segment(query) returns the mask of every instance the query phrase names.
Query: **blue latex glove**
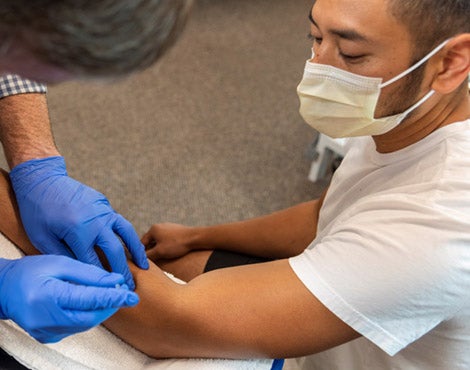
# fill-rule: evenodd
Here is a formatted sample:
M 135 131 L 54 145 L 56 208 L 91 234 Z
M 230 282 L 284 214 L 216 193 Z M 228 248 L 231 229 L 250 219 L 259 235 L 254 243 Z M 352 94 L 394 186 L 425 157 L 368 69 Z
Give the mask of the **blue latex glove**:
M 104 253 L 113 271 L 124 275 L 127 285 L 133 290 L 135 286 L 127 262 L 121 239 L 129 250 L 136 265 L 144 269 L 148 268 L 148 261 L 145 253 L 145 249 L 131 224 L 113 210 L 105 196 L 93 189 L 67 176 L 64 157 L 51 157 L 42 159 L 28 161 L 16 166 L 9 174 L 19 207 L 21 218 L 28 236 L 36 248 L 45 254 L 65 255 L 79 260 L 86 263 L 102 267 L 94 248 L 97 245 Z
M 72 334 L 87 330 L 99 324 L 111 316 L 121 307 L 132 306 L 138 303 L 138 296 L 124 285 L 119 288 L 115 285 L 125 283 L 122 275 L 108 272 L 94 266 L 85 264 L 67 257 L 43 255 L 45 256 L 30 256 L 15 260 L 0 259 L 0 318 L 13 320 L 37 340 L 44 343 L 51 343 L 56 342 Z

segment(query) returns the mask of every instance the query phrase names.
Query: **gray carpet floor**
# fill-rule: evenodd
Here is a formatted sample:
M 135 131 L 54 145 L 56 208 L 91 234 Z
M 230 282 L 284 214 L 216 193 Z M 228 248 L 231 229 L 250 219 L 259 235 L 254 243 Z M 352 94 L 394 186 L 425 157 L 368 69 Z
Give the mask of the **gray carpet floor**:
M 167 221 L 196 225 L 214 224 L 258 216 L 317 197 L 325 186 L 323 182 L 312 184 L 307 178 L 310 165 L 309 146 L 317 134 L 299 117 L 296 87 L 302 76 L 304 64 L 310 53 L 310 44 L 306 37 L 309 28 L 307 16 L 312 0 L 198 0 L 190 21 L 179 43 L 158 64 L 146 71 L 112 84 L 68 83 L 49 88 L 48 98 L 53 129 L 58 147 L 66 158 L 70 175 L 106 194 L 114 208 L 131 221 L 140 235 L 153 223 Z

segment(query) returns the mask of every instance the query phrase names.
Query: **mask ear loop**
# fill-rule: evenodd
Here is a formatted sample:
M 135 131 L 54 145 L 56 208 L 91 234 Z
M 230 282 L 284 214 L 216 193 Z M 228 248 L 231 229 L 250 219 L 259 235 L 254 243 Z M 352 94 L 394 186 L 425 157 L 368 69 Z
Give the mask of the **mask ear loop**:
M 405 111 L 401 114 L 406 117 L 409 113 L 413 111 L 420 106 L 425 102 L 432 96 L 436 93 L 434 92 L 436 91 L 432 90 L 427 93 L 427 94 Z
M 426 62 L 441 50 L 450 40 L 451 39 L 447 39 L 439 45 L 422 59 L 414 65 L 409 68 L 395 77 L 381 84 L 380 87 L 381 88 L 385 87 L 397 81 L 418 68 Z

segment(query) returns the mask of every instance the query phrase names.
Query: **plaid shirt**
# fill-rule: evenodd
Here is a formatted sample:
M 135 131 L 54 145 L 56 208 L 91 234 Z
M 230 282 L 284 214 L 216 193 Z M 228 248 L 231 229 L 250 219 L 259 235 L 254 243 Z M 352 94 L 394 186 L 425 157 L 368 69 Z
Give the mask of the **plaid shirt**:
M 0 77 L 0 99 L 8 96 L 13 95 L 28 93 L 46 93 L 47 89 L 45 85 L 35 82 L 30 80 L 24 79 L 16 75 L 5 75 Z

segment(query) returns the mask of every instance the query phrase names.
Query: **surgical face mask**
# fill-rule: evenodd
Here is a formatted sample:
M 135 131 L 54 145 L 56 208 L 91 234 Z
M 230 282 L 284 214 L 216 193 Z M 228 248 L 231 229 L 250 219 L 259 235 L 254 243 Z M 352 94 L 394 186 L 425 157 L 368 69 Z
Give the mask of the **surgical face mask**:
M 384 83 L 382 79 L 367 77 L 351 73 L 331 66 L 314 63 L 307 61 L 303 78 L 297 89 L 300 102 L 300 114 L 308 124 L 318 131 L 334 138 L 361 136 L 381 135 L 393 129 L 403 121 L 407 115 L 421 105 L 434 94 L 433 89 L 421 99 L 405 111 L 396 115 L 379 118 L 374 118 L 377 103 L 382 89 L 407 75 L 418 68 L 443 48 L 448 40 L 437 47 L 420 61 L 399 75 Z

